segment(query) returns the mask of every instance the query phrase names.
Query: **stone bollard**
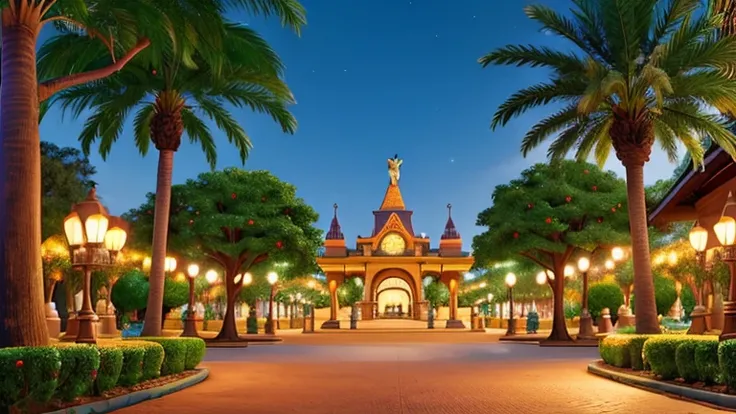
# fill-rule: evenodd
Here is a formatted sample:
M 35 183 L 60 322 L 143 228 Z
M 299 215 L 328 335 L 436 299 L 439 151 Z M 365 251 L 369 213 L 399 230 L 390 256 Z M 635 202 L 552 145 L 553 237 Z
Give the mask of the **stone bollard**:
M 687 334 L 696 335 L 701 335 L 708 331 L 709 329 L 706 317 L 710 315 L 706 310 L 704 306 L 699 305 L 695 307 L 690 316 L 692 321 L 690 327 L 687 332 Z
M 427 326 L 428 329 L 434 329 L 434 309 L 429 309 L 428 313 Z
M 610 312 L 610 308 L 604 308 L 601 313 L 598 325 L 598 334 L 607 334 L 613 332 L 613 328 L 611 320 Z
M 49 337 L 56 339 L 59 338 L 61 331 L 61 320 L 56 309 L 56 305 L 53 301 L 46 304 L 46 321 L 47 327 L 49 331 Z

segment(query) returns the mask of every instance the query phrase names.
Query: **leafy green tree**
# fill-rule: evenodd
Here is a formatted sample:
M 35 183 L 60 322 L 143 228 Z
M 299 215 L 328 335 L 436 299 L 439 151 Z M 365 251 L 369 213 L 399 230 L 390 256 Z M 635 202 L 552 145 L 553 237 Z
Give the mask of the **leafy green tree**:
M 493 119 L 492 128 L 504 125 L 511 119 L 536 107 L 549 104 L 563 104 L 562 108 L 533 125 L 522 140 L 522 151 L 525 155 L 549 138 L 554 138 L 547 152 L 552 160 L 562 159 L 573 149 L 578 160 L 586 160 L 593 156 L 600 166 L 608 159 L 612 148 L 625 168 L 635 276 L 638 293 L 636 328 L 638 333 L 659 333 L 649 251 L 643 168 L 648 161 L 655 141 L 673 161 L 677 160 L 678 143 L 688 149 L 695 167 L 703 163 L 702 137 L 708 136 L 732 156 L 736 157 L 736 136 L 729 130 L 727 117 L 708 113 L 706 107 L 714 107 L 725 113 L 736 113 L 736 85 L 729 77 L 736 50 L 736 36 L 716 36 L 724 17 L 710 9 L 702 13 L 698 9 L 700 0 L 680 0 L 663 3 L 657 0 L 624 0 L 608 1 L 576 0 L 570 17 L 541 5 L 526 6 L 525 13 L 548 32 L 566 39 L 576 46 L 575 52 L 530 45 L 510 45 L 502 47 L 479 59 L 483 66 L 494 64 L 548 68 L 551 72 L 550 80 L 518 91 L 500 106 Z
M 364 286 L 360 278 L 352 277 L 350 278 L 346 278 L 344 283 L 338 288 L 338 298 L 340 306 L 348 306 L 354 309 L 357 303 L 363 299 L 364 290 Z
M 634 282 L 634 274 L 633 263 L 631 260 L 627 260 L 616 267 L 614 273 L 615 281 L 623 293 L 624 303 L 627 307 L 630 307 L 630 299 Z
M 56 234 L 63 234 L 63 220 L 69 213 L 72 205 L 83 200 L 88 192 L 95 184 L 92 179 L 96 171 L 87 158 L 76 148 L 65 147 L 61 148 L 50 142 L 41 142 L 41 177 L 42 199 L 42 241 Z
M 111 300 L 116 309 L 122 313 L 128 313 L 144 309 L 146 306 L 149 289 L 149 285 L 145 274 L 138 270 L 132 270 L 122 275 L 113 286 L 111 294 Z
M 296 195 L 295 187 L 280 180 L 266 171 L 244 171 L 233 167 L 221 171 L 204 173 L 182 185 L 173 185 L 169 225 L 169 251 L 199 261 L 206 259 L 224 270 L 223 283 L 227 294 L 226 301 L 227 306 L 222 329 L 216 339 L 225 340 L 238 340 L 234 312 L 234 303 L 243 287 L 243 278 L 235 276 L 247 272 L 256 273 L 277 270 L 281 281 L 313 273 L 316 269 L 315 257 L 322 242 L 322 232 L 313 226 L 318 217 L 316 212 Z M 147 202 L 137 209 L 131 211 L 124 217 L 132 224 L 132 237 L 150 241 L 154 227 L 153 211 L 156 196 L 149 193 Z
M 612 318 L 615 319 L 617 315 L 618 308 L 624 303 L 624 297 L 618 285 L 614 283 L 601 282 L 590 285 L 588 296 L 588 304 L 589 312 L 593 320 L 597 320 L 604 308 L 609 308 Z
M 625 184 L 611 172 L 603 172 L 593 164 L 571 161 L 559 161 L 549 165 L 537 164 L 521 173 L 521 177 L 505 185 L 497 186 L 492 196 L 493 206 L 479 214 L 477 224 L 489 229 L 474 238 L 473 246 L 476 263 L 484 266 L 511 259 L 528 260 L 546 270 L 552 271 L 555 276 L 553 280 L 548 280 L 553 292 L 554 302 L 553 327 L 549 340 L 571 340 L 566 327 L 563 303 L 565 284 L 564 269 L 575 253 L 581 250 L 591 252 L 600 247 L 624 243 L 628 241 Z
M 204 118 L 214 123 L 237 149 L 244 164 L 252 145 L 249 137 L 230 112 L 226 105 L 239 109 L 248 108 L 270 115 L 287 134 L 296 130 L 296 121 L 286 107 L 294 102 L 291 91 L 282 80 L 283 64 L 267 42 L 246 26 L 227 23 L 225 27 L 224 51 L 214 63 L 204 52 L 195 54 L 192 68 L 181 64 L 179 55 L 175 50 L 164 56 L 159 65 L 152 67 L 152 62 L 144 59 L 134 60 L 119 74 L 98 82 L 78 86 L 57 94 L 52 101 L 60 103 L 62 108 L 71 109 L 76 117 L 91 109 L 91 113 L 79 137 L 83 150 L 88 154 L 93 143 L 99 140 L 99 151 L 104 160 L 109 154 L 114 142 L 120 138 L 128 115 L 134 113 L 133 131 L 135 144 L 141 154 L 146 155 L 152 141 L 159 153 L 156 194 L 158 203 L 153 210 L 156 218 L 151 267 L 152 282 L 151 307 L 159 304 L 160 280 L 164 279 L 164 264 L 167 242 L 166 232 L 172 181 L 174 153 L 179 149 L 185 132 L 192 143 L 199 143 L 212 169 L 216 167 L 217 155 L 215 140 Z M 69 55 L 68 51 L 52 43 L 45 51 L 42 62 L 57 62 L 56 55 Z M 159 335 L 149 327 L 156 325 L 155 317 L 150 314 L 143 335 Z M 62 44 L 67 41 L 60 37 L 57 42 Z
M 433 279 L 430 283 L 424 286 L 424 297 L 429 303 L 430 308 L 436 309 L 442 306 L 447 306 L 449 303 L 449 290 L 445 284 L 437 280 Z

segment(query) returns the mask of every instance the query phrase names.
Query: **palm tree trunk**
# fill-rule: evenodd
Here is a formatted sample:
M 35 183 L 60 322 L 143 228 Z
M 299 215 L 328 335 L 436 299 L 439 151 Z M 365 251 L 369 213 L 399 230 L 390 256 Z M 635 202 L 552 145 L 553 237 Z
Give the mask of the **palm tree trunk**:
M 2 142 L 0 149 L 0 179 L 4 189 L 0 210 L 0 348 L 10 346 L 40 346 L 48 344 L 48 332 L 45 321 L 44 302 L 44 285 L 40 250 L 41 240 L 41 171 L 40 141 L 38 125 L 39 109 L 37 93 L 36 54 L 37 27 L 25 22 L 19 22 L 6 7 L 3 11 L 2 38 L 2 71 L 3 81 L 0 86 L 0 138 Z
M 626 166 L 626 178 L 628 203 L 634 272 L 635 307 L 636 311 L 636 332 L 640 334 L 651 334 L 660 332 L 655 299 L 648 238 L 648 225 L 645 201 L 645 193 L 643 173 L 643 163 L 630 163 Z
M 141 336 L 160 336 L 162 332 L 162 318 L 160 310 L 163 306 L 164 283 L 165 277 L 165 260 L 167 252 L 167 243 L 169 216 L 170 211 L 173 164 L 174 150 L 159 150 L 159 157 L 155 205 L 151 268 L 149 280 L 150 287 L 147 305 L 148 312 L 146 312 L 144 326 Z

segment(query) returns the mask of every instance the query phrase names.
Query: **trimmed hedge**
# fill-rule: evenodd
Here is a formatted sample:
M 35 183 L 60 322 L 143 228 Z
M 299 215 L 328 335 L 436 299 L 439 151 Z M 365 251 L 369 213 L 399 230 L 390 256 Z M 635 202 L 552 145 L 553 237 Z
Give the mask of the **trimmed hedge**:
M 676 358 L 677 349 L 681 344 L 693 341 L 717 341 L 719 337 L 702 335 L 654 335 L 645 342 L 643 350 L 645 359 L 654 374 L 658 375 L 664 380 L 670 380 L 679 377 L 679 373 Z
M 143 337 L 139 339 L 144 342 L 149 342 L 159 344 L 162 348 L 163 346 L 164 354 L 163 362 L 161 366 L 161 375 L 169 375 L 181 373 L 185 369 L 187 353 L 187 341 L 192 339 L 197 341 L 197 338 L 187 338 L 175 337 L 171 338 L 163 337 Z
M 695 349 L 699 341 L 695 340 L 687 340 L 679 343 L 676 348 L 675 355 L 675 360 L 678 374 L 686 383 L 693 383 L 699 380 L 700 374 L 698 371 L 695 361 Z
M 94 385 L 94 394 L 99 395 L 115 387 L 118 383 L 123 364 L 123 352 L 121 348 L 105 346 L 98 347 L 100 355 L 100 365 Z
M 632 368 L 638 370 L 644 369 L 644 364 L 642 354 L 643 345 L 650 336 L 648 335 L 609 335 L 600 342 L 599 350 L 602 358 L 607 364 L 622 368 Z
M 206 351 L 206 344 L 204 340 L 200 338 L 183 338 L 186 348 L 185 370 L 192 370 L 196 368 L 201 362 L 205 355 Z
M 165 352 L 163 346 L 157 343 L 149 341 L 144 341 L 137 338 L 132 340 L 124 339 L 122 343 L 141 347 L 144 351 L 141 380 L 144 381 L 157 378 L 162 375 L 162 366 L 165 356 Z
M 57 386 L 61 365 L 61 357 L 59 351 L 53 347 L 18 347 L 0 349 L 0 412 L 10 412 L 10 407 L 14 406 L 22 411 L 30 403 L 42 404 L 48 402 L 52 397 Z
M 729 340 L 720 343 L 718 347 L 718 357 L 721 374 L 724 382 L 731 390 L 736 389 L 736 340 Z
M 91 391 L 94 382 L 98 375 L 98 370 L 100 367 L 100 352 L 96 346 L 61 343 L 54 345 L 60 353 L 61 367 L 58 384 L 55 395 L 64 401 L 71 401 Z
M 140 382 L 143 375 L 144 362 L 144 358 L 146 351 L 142 346 L 123 342 L 110 345 L 118 348 L 122 353 L 122 362 L 120 375 L 117 384 L 121 386 L 131 386 Z
M 699 374 L 699 380 L 707 384 L 723 383 L 720 373 L 720 369 L 718 355 L 719 342 L 715 340 L 711 341 L 700 341 L 695 345 L 694 358 L 696 368 Z

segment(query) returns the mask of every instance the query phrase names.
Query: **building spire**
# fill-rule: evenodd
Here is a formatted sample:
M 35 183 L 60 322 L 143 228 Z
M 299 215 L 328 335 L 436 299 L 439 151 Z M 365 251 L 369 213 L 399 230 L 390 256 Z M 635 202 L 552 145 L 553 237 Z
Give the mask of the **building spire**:
M 451 213 L 452 206 L 449 202 L 447 205 L 448 213 L 448 219 L 443 233 L 441 237 L 442 240 L 453 239 L 460 239 L 461 237 L 454 224 Z
M 343 240 L 344 238 L 337 216 L 338 203 L 333 204 L 334 213 L 332 221 L 328 232 L 326 236 L 326 240 Z

